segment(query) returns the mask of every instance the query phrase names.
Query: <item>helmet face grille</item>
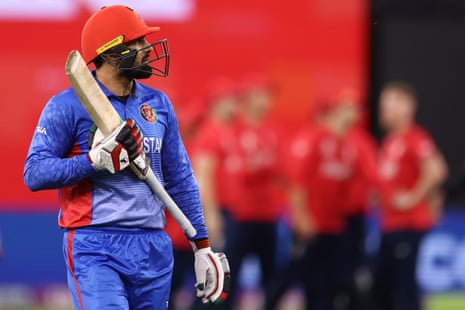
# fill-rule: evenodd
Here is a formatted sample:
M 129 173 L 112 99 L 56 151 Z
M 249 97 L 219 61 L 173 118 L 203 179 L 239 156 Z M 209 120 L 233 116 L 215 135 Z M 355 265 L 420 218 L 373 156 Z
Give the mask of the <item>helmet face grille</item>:
M 137 77 L 140 74 L 149 76 L 152 75 L 163 77 L 167 77 L 169 72 L 170 57 L 170 53 L 167 39 L 163 39 L 149 45 L 140 49 L 134 49 L 130 48 L 125 44 L 121 44 L 112 48 L 108 52 L 101 55 L 106 63 L 118 68 L 120 70 L 127 73 L 135 72 Z M 151 48 L 150 56 L 148 60 L 139 65 L 134 65 L 135 60 L 138 53 Z
M 152 69 L 152 74 L 158 76 L 163 77 L 167 77 L 169 73 L 170 53 L 167 39 L 166 39 L 155 42 L 146 48 L 152 47 L 153 49 L 154 57 L 149 60 L 148 63 L 153 65 L 149 65 Z M 157 62 L 157 66 L 153 66 L 154 63 Z

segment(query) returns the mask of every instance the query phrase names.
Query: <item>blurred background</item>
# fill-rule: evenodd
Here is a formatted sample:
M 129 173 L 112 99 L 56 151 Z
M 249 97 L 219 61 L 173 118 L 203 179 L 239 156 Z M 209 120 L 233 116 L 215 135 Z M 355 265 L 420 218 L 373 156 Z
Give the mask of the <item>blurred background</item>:
M 120 3 L 129 5 L 141 14 L 148 24 L 159 25 L 161 29 L 154 39 L 168 38 L 172 57 L 169 78 L 153 78 L 145 82 L 169 94 L 178 114 L 181 127 L 186 126 L 200 114 L 204 113 L 209 81 L 218 77 L 240 80 L 250 73 L 259 73 L 272 82 L 275 92 L 269 117 L 280 133 L 279 147 L 285 149 L 291 135 L 312 118 L 319 100 L 347 87 L 357 89 L 364 104 L 364 126 L 376 139 L 382 136 L 377 120 L 378 97 L 382 86 L 390 80 L 406 80 L 417 89 L 419 100 L 418 122 L 431 133 L 446 158 L 450 172 L 445 186 L 448 194 L 445 203 L 445 212 L 436 229 L 430 232 L 420 252 L 421 263 L 416 277 L 425 296 L 427 309 L 465 309 L 465 231 L 465 143 L 462 135 L 465 131 L 465 2 L 461 0 L 309 0 L 282 1 L 146 0 L 129 1 L 85 0 L 2 0 L 0 4 L 1 72 L 0 129 L 2 176 L 0 195 L 0 309 L 19 307 L 70 308 L 61 249 L 61 233 L 57 226 L 57 193 L 53 191 L 31 193 L 23 184 L 22 173 L 26 153 L 41 110 L 50 97 L 69 86 L 64 70 L 64 63 L 70 50 L 80 48 L 80 34 L 83 24 L 92 12 L 105 5 Z M 242 267 L 241 282 L 244 287 L 253 288 L 260 276 L 252 256 Z M 248 303 L 250 309 L 254 309 L 254 296 Z M 298 306 L 300 299 L 296 296 L 294 302 Z

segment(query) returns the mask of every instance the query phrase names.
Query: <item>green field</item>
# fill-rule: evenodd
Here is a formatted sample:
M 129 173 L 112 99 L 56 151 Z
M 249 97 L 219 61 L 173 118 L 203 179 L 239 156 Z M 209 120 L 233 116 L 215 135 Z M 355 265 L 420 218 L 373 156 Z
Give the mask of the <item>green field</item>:
M 465 309 L 465 293 L 457 293 L 455 294 L 445 294 L 437 295 L 430 297 L 427 301 L 425 306 L 425 310 L 461 310 Z

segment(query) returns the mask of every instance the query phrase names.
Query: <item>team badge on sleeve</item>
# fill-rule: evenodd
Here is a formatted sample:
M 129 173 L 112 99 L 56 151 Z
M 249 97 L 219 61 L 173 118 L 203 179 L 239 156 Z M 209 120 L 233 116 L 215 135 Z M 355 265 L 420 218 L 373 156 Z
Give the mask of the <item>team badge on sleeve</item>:
M 157 114 L 155 109 L 146 103 L 141 105 L 139 110 L 141 115 L 147 122 L 151 123 L 155 123 L 157 120 Z

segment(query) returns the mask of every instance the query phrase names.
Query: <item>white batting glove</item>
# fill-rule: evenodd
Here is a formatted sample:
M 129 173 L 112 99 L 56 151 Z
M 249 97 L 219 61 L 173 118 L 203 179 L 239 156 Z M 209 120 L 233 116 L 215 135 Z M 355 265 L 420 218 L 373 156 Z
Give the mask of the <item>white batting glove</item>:
M 211 306 L 221 304 L 228 296 L 230 284 L 230 270 L 228 261 L 226 255 L 223 253 L 214 253 L 210 248 L 208 240 L 204 240 L 193 243 L 195 259 L 194 267 L 196 276 L 196 281 L 197 297 L 200 298 L 204 305 Z
M 130 162 L 128 152 L 121 143 L 117 141 L 117 139 L 122 129 L 126 126 L 126 122 L 122 122 L 108 137 L 104 138 L 100 130 L 97 130 L 93 139 L 92 147 L 87 156 L 94 169 L 99 170 L 105 169 L 114 174 L 115 173 L 124 169 L 129 166 Z

